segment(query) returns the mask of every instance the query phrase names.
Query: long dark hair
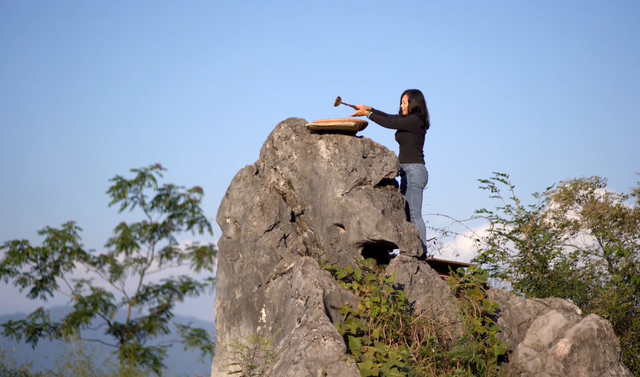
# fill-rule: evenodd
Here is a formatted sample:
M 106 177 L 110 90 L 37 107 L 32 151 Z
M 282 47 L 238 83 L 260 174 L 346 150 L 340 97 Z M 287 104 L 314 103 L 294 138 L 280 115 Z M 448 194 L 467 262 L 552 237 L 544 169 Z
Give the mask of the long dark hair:
M 408 113 L 417 115 L 423 122 L 423 126 L 427 131 L 430 127 L 430 119 L 428 110 L 425 99 L 421 91 L 416 89 L 408 89 L 403 92 L 399 101 L 402 102 L 402 98 L 406 95 L 408 96 Z M 402 115 L 402 110 L 400 106 L 399 114 Z

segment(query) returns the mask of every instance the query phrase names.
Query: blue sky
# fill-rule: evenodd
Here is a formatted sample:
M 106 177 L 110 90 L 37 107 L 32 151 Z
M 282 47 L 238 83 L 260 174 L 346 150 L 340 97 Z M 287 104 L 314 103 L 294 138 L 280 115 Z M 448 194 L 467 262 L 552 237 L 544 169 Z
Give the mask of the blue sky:
M 457 218 L 468 218 L 475 209 L 494 206 L 476 182 L 496 171 L 510 174 L 519 194 L 524 197 L 561 180 L 596 175 L 609 178 L 610 190 L 626 191 L 640 179 L 640 120 L 640 1 L 600 1 L 331 1 L 313 2 L 291 1 L 147 1 L 125 2 L 0 0 L 0 242 L 23 237 L 37 242 L 36 230 L 75 219 L 83 229 L 85 247 L 100 250 L 122 216 L 108 206 L 108 179 L 131 169 L 158 162 L 167 168 L 166 182 L 205 188 L 204 210 L 213 219 L 230 181 L 241 168 L 256 161 L 262 143 L 278 122 L 292 116 L 313 120 L 348 116 L 352 109 L 332 106 L 337 94 L 349 103 L 360 103 L 396 113 L 403 89 L 420 88 L 426 96 L 433 123 L 424 148 L 430 177 L 423 212 L 447 214 Z M 0 297 L 3 313 L 32 309 L 41 305 L 19 297 L 10 286 L 0 286 Z M 178 311 L 211 320 L 213 299 L 209 297 L 179 307 Z M 393 132 L 371 124 L 362 134 L 397 152 Z M 183 237 L 207 242 L 219 239 L 220 231 L 216 225 L 214 237 Z M 424 217 L 434 226 L 434 217 Z

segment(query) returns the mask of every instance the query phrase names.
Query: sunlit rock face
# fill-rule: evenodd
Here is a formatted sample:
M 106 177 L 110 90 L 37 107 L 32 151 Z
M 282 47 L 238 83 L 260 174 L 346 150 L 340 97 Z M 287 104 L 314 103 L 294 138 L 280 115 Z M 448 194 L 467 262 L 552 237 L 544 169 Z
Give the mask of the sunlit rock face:
M 596 315 L 590 315 L 583 318 L 578 307 L 565 300 L 556 298 L 540 299 L 525 299 L 503 291 L 491 290 L 489 297 L 498 303 L 500 310 L 497 322 L 501 330 L 500 336 L 509 346 L 511 352 L 509 364 L 502 365 L 508 371 L 507 376 L 566 377 L 631 377 L 629 370 L 622 364 L 620 344 L 609 322 Z
M 367 138 L 345 134 L 311 133 L 305 127 L 307 121 L 291 117 L 277 125 L 261 148 L 259 161 L 241 170 L 232 181 L 220 206 L 216 219 L 222 230 L 219 246 L 215 311 L 217 345 L 213 368 L 213 376 L 226 376 L 234 367 L 229 365 L 239 361 L 233 347 L 245 343 L 251 336 L 273 339 L 272 349 L 280 352 L 267 371 L 272 376 L 352 376 L 361 375 L 353 363 L 346 363 L 346 346 L 332 323 L 342 320 L 337 310 L 347 302 L 356 303 L 356 298 L 337 284 L 318 262 L 344 266 L 355 265 L 357 258 L 372 257 L 389 264 L 389 251 L 399 248 L 404 266 L 413 264 L 414 269 L 404 277 L 428 274 L 443 293 L 447 285 L 423 262 L 416 259 L 423 252 L 417 231 L 406 219 L 404 199 L 395 181 L 399 168 L 396 154 Z

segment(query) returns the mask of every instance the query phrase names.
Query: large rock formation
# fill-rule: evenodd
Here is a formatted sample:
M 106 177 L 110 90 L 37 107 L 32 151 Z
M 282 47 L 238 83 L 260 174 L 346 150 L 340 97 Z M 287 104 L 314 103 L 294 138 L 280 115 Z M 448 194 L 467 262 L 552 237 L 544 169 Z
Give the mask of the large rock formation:
M 227 376 L 230 371 L 238 371 L 247 360 L 264 367 L 263 376 L 360 376 L 358 369 L 346 355 L 346 345 L 333 324 L 342 320 L 337 310 L 347 303 L 356 304 L 356 297 L 341 287 L 318 262 L 354 267 L 358 258 L 371 257 L 387 265 L 387 273 L 394 273 L 396 287 L 404 290 L 416 309 L 438 318 L 454 337 L 461 332 L 459 313 L 446 283 L 420 257 L 422 251 L 418 233 L 406 219 L 404 201 L 395 181 L 399 166 L 394 153 L 367 138 L 341 134 L 313 134 L 305 129 L 306 120 L 290 118 L 277 125 L 264 144 L 257 162 L 241 170 L 233 180 L 221 204 L 216 219 L 222 230 L 219 247 L 215 310 L 217 341 L 211 376 Z M 548 319 L 557 318 L 556 313 L 536 307 L 541 301 L 522 300 L 500 292 L 493 292 L 503 311 L 499 320 L 505 341 L 512 347 L 513 373 L 526 372 L 533 376 L 555 376 L 551 370 L 577 376 L 592 366 L 579 358 L 587 354 L 584 337 L 603 335 L 602 347 L 608 347 L 603 360 L 612 363 L 606 371 L 622 370 L 616 340 L 600 318 L 582 320 L 577 312 L 557 310 L 565 318 L 550 328 Z M 533 308 L 526 318 L 518 319 L 522 306 Z M 400 255 L 390 260 L 389 253 L 393 249 L 400 249 Z M 557 300 L 556 309 L 571 305 L 565 301 Z
M 498 324 L 501 329 L 500 338 L 507 343 L 511 352 L 511 361 L 507 367 L 511 376 L 563 377 L 631 377 L 632 375 L 621 362 L 621 351 L 619 342 L 609 322 L 598 316 L 592 315 L 582 318 L 580 309 L 568 301 L 556 298 L 546 299 L 525 299 L 502 291 L 490 290 L 490 298 L 499 304 L 500 310 Z
M 222 202 L 216 219 L 222 230 L 219 248 L 215 309 L 217 344 L 212 376 L 226 376 L 238 361 L 237 345 L 245 344 L 253 337 L 273 338 L 272 350 L 281 351 L 269 370 L 271 376 L 338 376 L 359 376 L 358 368 L 345 357 L 346 346 L 332 323 L 342 320 L 337 310 L 347 302 L 356 303 L 356 298 L 338 285 L 328 272 L 319 266 L 318 262 L 348 266 L 364 256 L 388 263 L 390 250 L 399 248 L 401 256 L 392 261 L 388 271 L 397 273 L 396 283 L 412 292 L 409 299 L 425 299 L 424 286 L 429 285 L 435 293 L 428 295 L 434 304 L 432 310 L 456 324 L 455 305 L 450 297 L 441 300 L 449 288 L 427 265 L 416 258 L 423 253 L 417 230 L 406 220 L 403 199 L 395 180 L 399 167 L 395 154 L 369 139 L 340 134 L 312 134 L 305 129 L 305 120 L 292 118 L 277 125 L 264 144 L 257 162 L 241 170 L 233 180 Z M 411 289 L 416 284 L 423 288 Z M 442 315 L 446 309 L 450 315 Z

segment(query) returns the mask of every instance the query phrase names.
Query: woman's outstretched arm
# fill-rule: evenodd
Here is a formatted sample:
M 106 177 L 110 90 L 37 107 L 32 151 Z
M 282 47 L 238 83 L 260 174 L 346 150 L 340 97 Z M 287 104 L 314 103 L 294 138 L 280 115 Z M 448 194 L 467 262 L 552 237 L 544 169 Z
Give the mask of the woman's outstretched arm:
M 355 105 L 356 111 L 351 117 L 366 116 L 373 121 L 383 127 L 391 129 L 410 131 L 415 131 L 422 127 L 422 123 L 418 116 L 413 115 L 402 117 L 399 115 L 391 115 L 364 105 Z

